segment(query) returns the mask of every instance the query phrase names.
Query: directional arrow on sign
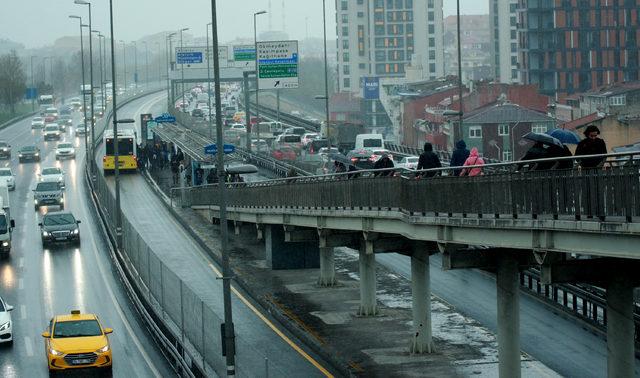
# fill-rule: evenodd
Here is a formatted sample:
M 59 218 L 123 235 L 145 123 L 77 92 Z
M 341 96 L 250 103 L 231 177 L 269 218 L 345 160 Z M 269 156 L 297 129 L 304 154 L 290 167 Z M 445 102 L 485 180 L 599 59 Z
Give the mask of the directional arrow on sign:
M 275 82 L 274 87 L 277 87 L 280 83 L 279 79 L 277 82 L 276 80 L 276 84 Z

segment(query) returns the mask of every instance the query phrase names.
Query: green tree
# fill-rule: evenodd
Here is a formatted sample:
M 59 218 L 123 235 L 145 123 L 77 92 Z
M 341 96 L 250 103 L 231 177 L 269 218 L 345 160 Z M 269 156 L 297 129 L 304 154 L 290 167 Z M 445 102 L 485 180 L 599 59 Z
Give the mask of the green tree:
M 0 56 L 0 103 L 1 103 L 10 108 L 11 113 L 15 115 L 15 106 L 24 96 L 26 89 L 26 76 L 22 66 L 22 63 L 14 49 L 10 53 Z

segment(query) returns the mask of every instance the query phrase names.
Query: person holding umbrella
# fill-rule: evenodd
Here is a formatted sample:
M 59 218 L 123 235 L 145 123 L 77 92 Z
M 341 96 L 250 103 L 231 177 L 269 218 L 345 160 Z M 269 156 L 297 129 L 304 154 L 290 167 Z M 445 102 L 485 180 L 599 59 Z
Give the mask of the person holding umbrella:
M 600 131 L 597 126 L 591 124 L 585 129 L 584 134 L 586 138 L 578 143 L 575 154 L 577 156 L 589 155 L 606 154 L 607 152 L 607 148 L 603 139 L 598 138 Z M 585 158 L 580 160 L 580 164 L 582 168 L 595 168 L 601 165 L 606 158 L 602 157 L 595 157 L 593 158 Z

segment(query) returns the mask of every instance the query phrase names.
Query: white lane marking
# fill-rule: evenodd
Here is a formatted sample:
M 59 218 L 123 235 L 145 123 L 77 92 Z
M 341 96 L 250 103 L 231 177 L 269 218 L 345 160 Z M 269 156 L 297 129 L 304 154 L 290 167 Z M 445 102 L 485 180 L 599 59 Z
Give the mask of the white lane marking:
M 18 288 L 19 290 L 23 290 L 24 284 L 23 280 L 21 277 L 18 281 Z
M 26 353 L 29 357 L 33 357 L 34 355 L 33 349 L 33 345 L 31 340 L 30 337 L 26 336 L 24 337 Z
M 21 319 L 25 320 L 27 316 L 26 307 L 25 305 L 20 305 L 20 306 Z
M 114 305 L 115 309 L 122 320 L 131 338 L 143 357 L 149 368 L 156 377 L 162 377 L 162 376 L 153 363 L 151 359 L 144 349 L 140 341 L 134 332 L 130 324 L 116 299 L 116 298 L 111 288 L 106 279 L 106 274 L 105 269 L 97 253 L 98 247 L 94 238 L 92 237 L 93 253 L 105 287 L 110 298 Z M 85 215 L 87 215 L 88 211 L 85 204 Z
M 18 265 L 20 269 L 21 267 L 21 270 L 24 266 L 24 258 L 21 257 L 19 260 L 19 264 Z

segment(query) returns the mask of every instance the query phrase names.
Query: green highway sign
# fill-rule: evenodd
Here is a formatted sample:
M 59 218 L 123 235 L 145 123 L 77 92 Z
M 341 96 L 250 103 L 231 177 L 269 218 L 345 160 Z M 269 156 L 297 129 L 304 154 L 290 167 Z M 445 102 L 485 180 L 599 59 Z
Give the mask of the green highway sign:
M 240 45 L 238 46 L 233 46 L 233 60 L 237 62 L 254 61 L 256 57 L 255 54 L 255 45 Z
M 299 61 L 297 41 L 263 41 L 257 43 L 258 83 L 260 89 L 283 89 L 298 88 L 298 69 Z

